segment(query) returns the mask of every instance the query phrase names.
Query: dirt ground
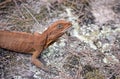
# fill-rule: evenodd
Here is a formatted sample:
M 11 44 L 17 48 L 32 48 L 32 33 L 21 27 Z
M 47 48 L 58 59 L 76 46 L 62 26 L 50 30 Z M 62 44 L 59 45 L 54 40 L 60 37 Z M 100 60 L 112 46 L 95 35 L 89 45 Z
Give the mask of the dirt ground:
M 72 23 L 72 27 L 68 30 L 66 34 L 65 34 L 57 40 L 54 44 L 50 45 L 47 49 L 43 51 L 39 58 L 46 65 L 50 67 L 50 69 L 51 73 L 46 72 L 37 67 L 31 63 L 30 58 L 31 60 L 31 55 L 27 54 L 23 54 L 0 48 L 0 79 L 120 79 L 120 0 L 0 0 L 0 30 L 4 30 L 24 32 L 32 33 L 37 32 L 42 33 L 45 29 L 49 27 L 49 25 L 57 20 L 59 20 L 63 19 L 71 22 Z

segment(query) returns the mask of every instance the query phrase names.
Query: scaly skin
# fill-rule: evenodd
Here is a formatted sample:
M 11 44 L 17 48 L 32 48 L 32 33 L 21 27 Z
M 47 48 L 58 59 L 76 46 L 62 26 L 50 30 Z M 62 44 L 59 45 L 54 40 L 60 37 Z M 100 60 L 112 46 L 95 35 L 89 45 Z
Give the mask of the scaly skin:
M 1 29 L 0 34 L 0 48 L 3 48 L 14 51 L 19 52 L 32 54 L 32 58 L 31 59 L 32 63 L 36 65 L 36 66 L 41 68 L 45 70 L 48 70 L 47 67 L 42 64 L 38 59 L 38 57 L 43 50 L 47 48 L 47 47 L 53 43 L 61 36 L 62 36 L 71 25 L 71 23 L 64 20 L 60 20 L 55 22 L 50 26 L 49 25 L 48 29 L 41 34 L 37 33 L 32 34 L 24 32 L 18 32 L 2 31 Z

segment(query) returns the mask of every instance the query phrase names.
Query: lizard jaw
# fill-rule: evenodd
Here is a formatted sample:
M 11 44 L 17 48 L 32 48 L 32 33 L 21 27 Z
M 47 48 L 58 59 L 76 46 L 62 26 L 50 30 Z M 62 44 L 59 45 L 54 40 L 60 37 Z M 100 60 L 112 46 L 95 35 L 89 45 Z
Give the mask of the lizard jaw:
M 67 31 L 72 25 L 70 22 L 67 24 L 66 23 L 66 28 L 62 31 L 63 33 Z

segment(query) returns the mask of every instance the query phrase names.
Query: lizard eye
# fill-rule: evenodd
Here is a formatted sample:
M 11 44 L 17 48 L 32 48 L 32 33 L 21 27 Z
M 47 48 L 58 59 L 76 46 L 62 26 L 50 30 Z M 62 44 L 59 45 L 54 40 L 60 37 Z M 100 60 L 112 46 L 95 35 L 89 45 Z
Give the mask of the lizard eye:
M 64 27 L 60 24 L 58 25 L 57 26 L 58 29 L 62 29 Z

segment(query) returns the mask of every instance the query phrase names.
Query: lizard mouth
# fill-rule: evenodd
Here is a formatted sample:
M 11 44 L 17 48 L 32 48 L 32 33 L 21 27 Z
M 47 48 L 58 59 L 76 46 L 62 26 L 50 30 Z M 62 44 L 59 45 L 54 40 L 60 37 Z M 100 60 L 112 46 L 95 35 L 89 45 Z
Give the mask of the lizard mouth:
M 64 26 L 66 26 L 66 28 L 61 32 L 66 32 L 72 25 L 70 22 Z

